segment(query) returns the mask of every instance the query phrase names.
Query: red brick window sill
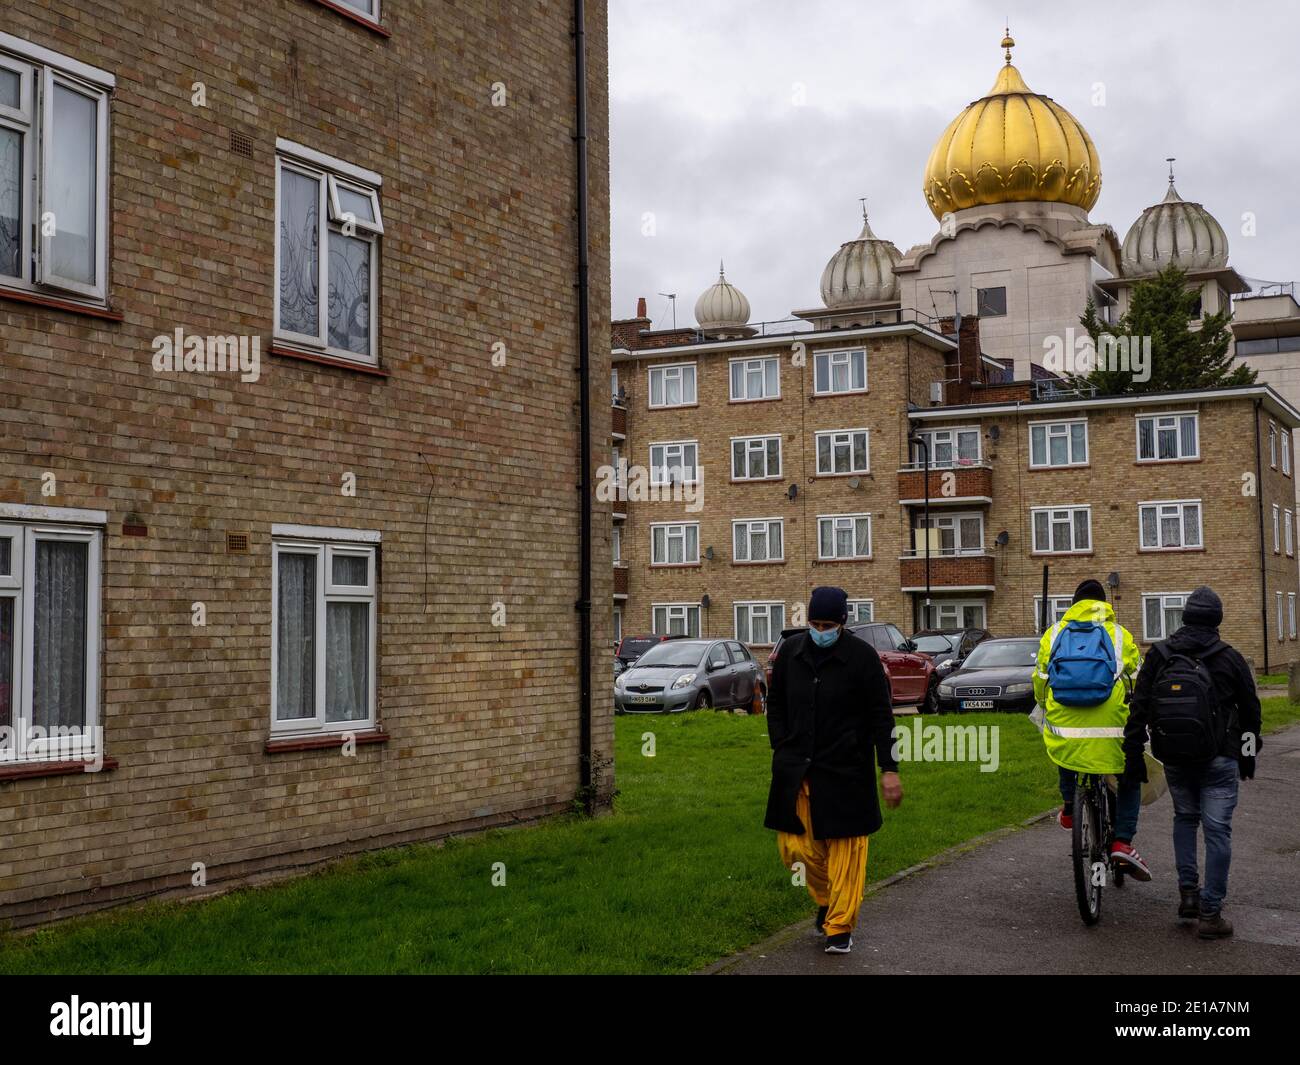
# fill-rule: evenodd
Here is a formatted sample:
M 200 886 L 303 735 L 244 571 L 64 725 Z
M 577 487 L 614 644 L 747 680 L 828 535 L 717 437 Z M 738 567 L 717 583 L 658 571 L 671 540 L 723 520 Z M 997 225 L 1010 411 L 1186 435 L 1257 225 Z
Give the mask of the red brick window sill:
M 0 299 L 51 309 L 61 310 L 89 317 L 116 322 L 124 322 L 124 313 L 105 307 L 93 306 L 36 293 L 8 289 L 0 287 Z
M 120 763 L 115 758 L 103 758 L 99 770 L 89 768 L 95 763 L 84 761 L 59 761 L 0 764 L 0 782 L 22 779 L 92 773 L 116 769 Z
M 359 746 L 387 743 L 390 737 L 382 728 L 354 733 L 332 733 L 328 735 L 277 739 L 267 740 L 264 749 L 267 754 L 289 753 L 342 747 L 350 738 Z
M 277 344 L 272 344 L 269 352 L 273 355 L 343 369 L 366 375 L 389 378 L 390 372 L 375 365 L 367 364 L 332 356 L 311 353 Z
M 391 32 L 359 11 L 351 9 L 344 5 L 327 0 L 311 0 L 316 4 L 327 8 L 345 18 L 385 38 L 391 37 Z

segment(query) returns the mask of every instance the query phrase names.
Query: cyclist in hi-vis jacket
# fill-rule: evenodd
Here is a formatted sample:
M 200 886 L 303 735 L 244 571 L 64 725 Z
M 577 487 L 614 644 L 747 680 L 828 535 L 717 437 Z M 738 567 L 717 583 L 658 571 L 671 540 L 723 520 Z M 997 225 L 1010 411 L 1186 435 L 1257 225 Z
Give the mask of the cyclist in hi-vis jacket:
M 1035 699 L 1045 710 L 1044 741 L 1048 755 L 1057 766 L 1063 806 L 1057 819 L 1062 828 L 1071 829 L 1077 774 L 1112 774 L 1120 776 L 1111 857 L 1138 881 L 1151 880 L 1150 870 L 1131 843 L 1137 830 L 1141 800 L 1141 781 L 1125 773 L 1124 730 L 1128 717 L 1128 701 L 1141 656 L 1132 635 L 1118 623 L 1100 582 L 1086 579 L 1077 588 L 1070 607 L 1060 622 L 1050 627 L 1042 636 L 1034 679 Z

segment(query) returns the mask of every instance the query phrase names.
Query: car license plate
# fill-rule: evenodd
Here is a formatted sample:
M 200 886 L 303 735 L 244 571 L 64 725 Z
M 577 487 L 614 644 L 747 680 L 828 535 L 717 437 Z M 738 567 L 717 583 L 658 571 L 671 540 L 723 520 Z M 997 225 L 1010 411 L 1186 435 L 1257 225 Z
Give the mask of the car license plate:
M 652 695 L 637 695 L 629 697 L 628 701 L 637 704 L 652 704 L 659 701 L 658 696 Z
M 995 706 L 993 700 L 972 700 L 968 699 L 961 702 L 961 706 L 963 710 L 970 710 L 991 709 Z

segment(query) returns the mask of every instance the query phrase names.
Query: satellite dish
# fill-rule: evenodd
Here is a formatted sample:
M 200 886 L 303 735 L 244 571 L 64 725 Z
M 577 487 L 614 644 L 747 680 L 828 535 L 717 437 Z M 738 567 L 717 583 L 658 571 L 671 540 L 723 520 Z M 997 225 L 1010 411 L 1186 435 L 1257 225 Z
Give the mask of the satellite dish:
M 848 479 L 848 486 L 853 489 L 858 489 L 861 484 L 861 479 L 855 476 Z

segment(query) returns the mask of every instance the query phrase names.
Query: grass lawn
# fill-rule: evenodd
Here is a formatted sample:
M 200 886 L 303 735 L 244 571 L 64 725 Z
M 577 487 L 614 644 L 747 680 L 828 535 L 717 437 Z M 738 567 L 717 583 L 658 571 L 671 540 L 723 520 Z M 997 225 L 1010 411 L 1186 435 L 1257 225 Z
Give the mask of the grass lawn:
M 614 815 L 593 820 L 568 817 L 535 826 L 380 852 L 340 862 L 315 875 L 197 903 L 158 903 L 69 921 L 26 935 L 0 937 L 0 973 L 574 973 L 689 972 L 813 913 L 811 901 L 778 862 L 774 834 L 761 828 L 770 761 L 764 719 L 707 713 L 617 719 L 618 798 Z M 948 847 L 1044 810 L 1056 803 L 1055 777 L 1033 725 L 1019 716 L 963 715 L 959 724 L 1000 725 L 999 771 L 981 774 L 977 762 L 904 764 L 905 801 L 871 840 L 868 879 L 876 882 Z M 1265 702 L 1266 729 L 1300 718 L 1300 708 L 1274 698 Z M 641 754 L 643 733 L 655 734 L 656 757 Z M 492 887 L 493 863 L 506 866 L 506 886 Z
M 1284 686 L 1288 684 L 1288 676 L 1285 674 L 1264 674 L 1257 676 L 1256 681 L 1257 685 L 1262 686 L 1266 685 L 1271 686 Z

